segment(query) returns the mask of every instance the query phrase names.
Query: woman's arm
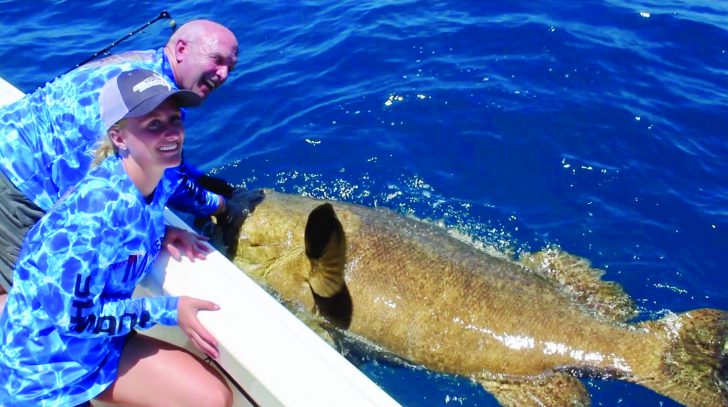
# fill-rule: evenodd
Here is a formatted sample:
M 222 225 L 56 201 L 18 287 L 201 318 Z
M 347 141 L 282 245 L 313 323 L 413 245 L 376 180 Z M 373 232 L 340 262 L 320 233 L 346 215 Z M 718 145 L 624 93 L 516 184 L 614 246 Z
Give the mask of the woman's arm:
M 206 256 L 212 249 L 204 243 L 209 239 L 207 237 L 194 233 L 188 231 L 174 226 L 168 225 L 164 240 L 163 245 L 167 250 L 172 258 L 179 261 L 183 252 L 193 263 L 195 259 L 200 259 L 204 260 Z
M 32 304 L 38 304 L 62 333 L 75 336 L 124 335 L 135 329 L 146 329 L 157 323 L 172 325 L 177 324 L 177 297 L 130 298 L 139 279 L 156 258 L 161 248 L 165 224 L 143 215 L 143 207 L 135 196 L 97 187 L 79 191 L 44 217 L 34 231 L 18 264 L 20 272 L 27 275 L 25 283 Z

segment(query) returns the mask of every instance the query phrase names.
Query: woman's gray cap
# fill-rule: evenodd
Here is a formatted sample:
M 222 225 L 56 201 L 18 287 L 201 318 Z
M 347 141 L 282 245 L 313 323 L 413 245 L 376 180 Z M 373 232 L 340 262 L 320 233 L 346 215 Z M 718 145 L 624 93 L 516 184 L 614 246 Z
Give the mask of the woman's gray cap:
M 192 107 L 197 106 L 202 102 L 202 98 L 193 91 L 183 90 L 176 90 L 161 76 L 155 72 L 143 69 L 137 69 L 122 73 L 106 82 L 101 91 L 99 98 L 101 118 L 106 131 L 117 122 L 125 118 L 138 117 L 148 114 L 170 97 L 175 97 L 178 107 Z

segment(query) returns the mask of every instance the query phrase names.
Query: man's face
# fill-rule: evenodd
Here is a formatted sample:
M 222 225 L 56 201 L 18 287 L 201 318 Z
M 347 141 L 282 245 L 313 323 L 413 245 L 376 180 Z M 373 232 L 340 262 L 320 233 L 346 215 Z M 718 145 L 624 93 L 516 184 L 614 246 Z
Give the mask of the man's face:
M 226 30 L 216 27 L 211 27 L 203 34 L 185 41 L 180 41 L 177 45 L 178 73 L 177 81 L 181 89 L 193 90 L 204 99 L 215 89 L 224 83 L 237 62 L 238 44 L 233 34 Z

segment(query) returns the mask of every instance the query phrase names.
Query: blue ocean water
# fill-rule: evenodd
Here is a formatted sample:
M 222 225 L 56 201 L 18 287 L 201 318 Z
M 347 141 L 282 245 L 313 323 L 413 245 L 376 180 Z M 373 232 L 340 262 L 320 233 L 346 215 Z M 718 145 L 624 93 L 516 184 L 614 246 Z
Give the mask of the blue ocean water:
M 203 109 L 189 111 L 186 158 L 201 168 L 248 187 L 273 187 L 282 191 L 385 207 L 437 222 L 470 237 L 474 245 L 517 252 L 557 245 L 607 271 L 605 278 L 619 282 L 640 306 L 642 320 L 702 307 L 727 309 L 728 213 L 728 2 L 701 0 L 591 0 L 576 2 L 350 0 L 326 1 L 239 1 L 181 0 L 162 5 L 154 1 L 63 1 L 25 2 L 0 0 L 0 75 L 27 93 L 167 9 L 179 23 L 195 18 L 210 18 L 227 25 L 239 36 L 241 61 L 227 84 L 210 97 Z M 354 352 L 347 356 L 404 406 L 497 406 L 494 400 L 470 380 L 380 360 Z M 677 404 L 644 388 L 620 382 L 587 379 L 594 405 L 668 406 Z M 171 30 L 165 23 L 158 23 L 117 47 L 116 51 L 161 47 Z

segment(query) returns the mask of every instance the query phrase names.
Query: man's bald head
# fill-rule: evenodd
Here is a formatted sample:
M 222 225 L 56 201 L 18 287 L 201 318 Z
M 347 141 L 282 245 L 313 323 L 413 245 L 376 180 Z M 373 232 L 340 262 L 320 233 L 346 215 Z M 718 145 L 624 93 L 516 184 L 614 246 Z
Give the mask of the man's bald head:
M 238 44 L 234 34 L 226 27 L 211 20 L 193 20 L 181 26 L 170 38 L 165 48 L 165 52 L 167 55 L 174 73 L 175 80 L 180 88 L 194 91 L 204 98 L 213 90 L 220 86 L 225 81 L 237 62 Z
M 210 20 L 199 19 L 187 22 L 178 28 L 169 39 L 167 46 L 172 45 L 181 39 L 192 40 L 207 36 L 208 36 L 212 33 L 219 34 L 223 33 L 235 39 L 234 34 L 226 27 L 220 24 Z

